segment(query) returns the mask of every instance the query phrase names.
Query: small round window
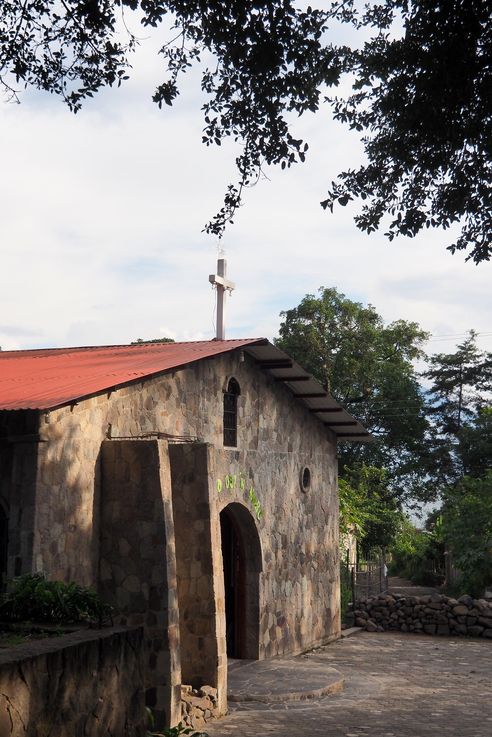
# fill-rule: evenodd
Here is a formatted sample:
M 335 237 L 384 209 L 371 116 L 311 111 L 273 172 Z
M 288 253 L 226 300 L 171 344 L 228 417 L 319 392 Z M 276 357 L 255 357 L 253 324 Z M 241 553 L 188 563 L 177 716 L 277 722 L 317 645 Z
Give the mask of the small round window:
M 311 473 L 309 467 L 304 467 L 301 471 L 300 478 L 300 482 L 302 492 L 307 492 L 311 485 Z

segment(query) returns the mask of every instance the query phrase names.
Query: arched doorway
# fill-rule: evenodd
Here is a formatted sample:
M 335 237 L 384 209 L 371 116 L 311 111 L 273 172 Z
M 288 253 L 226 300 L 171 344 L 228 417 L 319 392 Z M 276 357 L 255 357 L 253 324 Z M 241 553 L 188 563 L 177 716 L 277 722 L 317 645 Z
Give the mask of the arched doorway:
M 223 509 L 220 516 L 224 578 L 227 653 L 230 658 L 259 659 L 259 623 L 260 617 L 259 594 L 259 579 L 262 568 L 261 546 L 255 522 L 248 510 L 242 504 L 232 503 Z
M 5 586 L 5 582 L 7 574 L 8 552 L 8 517 L 2 504 L 0 502 L 0 590 L 3 590 Z

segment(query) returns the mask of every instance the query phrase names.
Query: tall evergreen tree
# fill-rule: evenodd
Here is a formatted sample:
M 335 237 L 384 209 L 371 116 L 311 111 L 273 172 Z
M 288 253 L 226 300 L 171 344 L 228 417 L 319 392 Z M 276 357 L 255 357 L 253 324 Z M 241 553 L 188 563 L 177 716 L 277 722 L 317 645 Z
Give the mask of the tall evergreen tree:
M 429 402 L 428 412 L 431 423 L 431 451 L 435 461 L 440 483 L 447 484 L 451 483 L 470 471 L 477 471 L 480 465 L 483 469 L 487 462 L 487 433 L 490 433 L 490 419 L 486 409 L 492 397 L 492 353 L 480 351 L 476 344 L 476 334 L 472 329 L 468 337 L 459 345 L 454 353 L 440 353 L 429 358 L 429 369 L 422 375 L 431 382 L 428 394 Z M 476 454 L 486 456 L 480 461 Z

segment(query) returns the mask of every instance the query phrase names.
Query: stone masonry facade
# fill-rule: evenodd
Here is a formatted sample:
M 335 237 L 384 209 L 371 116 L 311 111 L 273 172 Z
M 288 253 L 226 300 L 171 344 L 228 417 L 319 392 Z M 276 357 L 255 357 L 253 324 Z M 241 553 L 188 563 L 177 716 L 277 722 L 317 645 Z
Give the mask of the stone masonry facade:
M 260 370 L 249 356 L 235 351 L 80 401 L 60 409 L 38 414 L 39 442 L 15 446 L 9 459 L 9 477 L 1 488 L 5 506 L 13 508 L 22 477 L 28 479 L 29 513 L 22 521 L 10 512 L 10 536 L 17 546 L 9 552 L 9 572 L 45 571 L 51 578 L 69 580 L 94 587 L 119 608 L 125 623 L 144 626 L 147 646 L 147 701 L 170 723 L 181 716 L 181 684 L 217 689 L 217 709 L 226 710 L 225 604 L 219 514 L 227 507 L 249 538 L 247 601 L 251 627 L 247 648 L 252 657 L 263 658 L 298 652 L 340 636 L 337 467 L 335 437 L 282 385 Z M 223 446 L 223 396 L 231 376 L 240 384 L 237 448 Z M 300 477 L 305 467 L 311 472 L 309 488 L 303 490 Z M 0 421 L 4 428 L 14 421 L 16 412 L 6 412 Z

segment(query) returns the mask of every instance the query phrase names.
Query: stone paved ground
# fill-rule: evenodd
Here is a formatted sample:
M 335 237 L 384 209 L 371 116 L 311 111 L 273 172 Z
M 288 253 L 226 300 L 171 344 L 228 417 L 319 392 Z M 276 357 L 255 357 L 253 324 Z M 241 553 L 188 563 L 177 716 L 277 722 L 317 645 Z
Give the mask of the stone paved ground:
M 211 737 L 492 737 L 492 642 L 469 638 L 455 639 L 396 633 L 369 633 L 363 632 L 301 657 L 304 662 L 323 663 L 340 671 L 345 678 L 345 689 L 343 693 L 309 701 L 280 704 L 261 704 L 255 703 L 231 705 L 229 716 L 206 728 Z

